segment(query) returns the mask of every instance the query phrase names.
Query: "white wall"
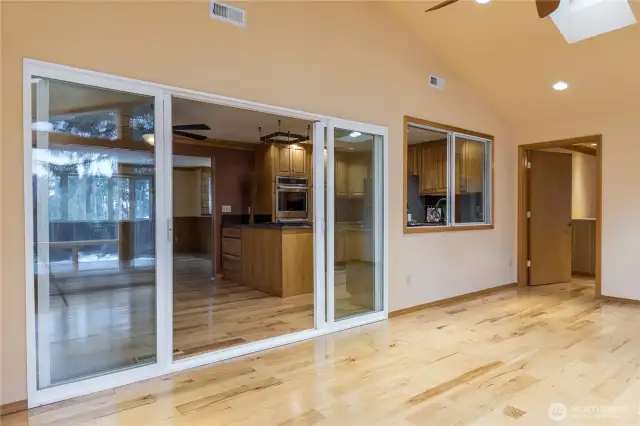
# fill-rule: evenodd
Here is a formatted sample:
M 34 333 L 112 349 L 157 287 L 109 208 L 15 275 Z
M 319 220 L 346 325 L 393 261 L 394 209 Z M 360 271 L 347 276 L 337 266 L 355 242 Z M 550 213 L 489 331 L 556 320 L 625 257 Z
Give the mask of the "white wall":
M 173 217 L 186 217 L 201 216 L 200 202 L 201 198 L 200 189 L 200 172 L 196 170 L 173 169 L 173 183 L 174 187 L 173 194 Z
M 583 218 L 594 218 L 596 215 L 596 189 L 597 167 L 597 157 L 577 152 L 572 152 L 572 218 L 576 219 Z

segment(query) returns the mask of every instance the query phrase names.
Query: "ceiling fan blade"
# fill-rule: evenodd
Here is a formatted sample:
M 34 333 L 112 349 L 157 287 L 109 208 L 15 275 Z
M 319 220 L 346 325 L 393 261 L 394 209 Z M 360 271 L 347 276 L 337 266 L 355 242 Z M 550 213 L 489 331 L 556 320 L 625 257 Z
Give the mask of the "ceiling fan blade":
M 173 134 L 197 140 L 205 140 L 208 138 L 205 136 L 196 134 L 177 130 L 173 130 Z
M 560 0 L 536 0 L 536 5 L 538 14 L 540 18 L 544 18 L 548 16 L 552 13 L 558 8 L 560 4 Z
M 188 124 L 184 125 L 176 125 L 172 126 L 174 130 L 211 130 L 211 129 L 208 125 L 204 124 Z
M 459 0 L 446 0 L 426 10 L 426 12 L 434 11 L 442 8 L 449 5 L 454 3 L 458 1 Z

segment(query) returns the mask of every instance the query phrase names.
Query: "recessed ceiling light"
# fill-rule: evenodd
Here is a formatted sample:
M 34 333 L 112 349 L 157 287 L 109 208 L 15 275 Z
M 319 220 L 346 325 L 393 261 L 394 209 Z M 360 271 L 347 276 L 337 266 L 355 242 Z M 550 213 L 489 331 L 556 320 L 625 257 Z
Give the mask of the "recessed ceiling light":
M 478 3 L 481 4 L 485 4 L 490 2 L 492 0 L 474 0 Z
M 563 81 L 558 81 L 553 85 L 553 89 L 558 91 L 562 91 L 567 89 L 569 84 Z
M 352 132 L 351 132 L 349 136 L 354 138 L 357 137 L 361 136 L 361 133 L 356 131 Z
M 142 137 L 145 142 L 152 146 L 156 143 L 155 142 L 154 134 L 143 134 Z
M 351 147 L 347 149 L 351 150 L 354 150 L 356 148 Z

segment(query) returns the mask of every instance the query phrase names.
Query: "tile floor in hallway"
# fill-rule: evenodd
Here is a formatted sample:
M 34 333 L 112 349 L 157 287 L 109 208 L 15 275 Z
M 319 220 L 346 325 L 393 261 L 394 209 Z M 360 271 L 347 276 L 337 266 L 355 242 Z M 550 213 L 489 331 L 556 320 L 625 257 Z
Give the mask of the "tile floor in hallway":
M 76 426 L 302 425 L 563 425 L 639 425 L 640 382 L 640 334 L 636 332 L 640 306 L 595 300 L 592 281 L 576 279 L 572 283 L 532 288 L 524 290 L 510 289 L 474 300 L 438 306 L 382 322 L 167 377 L 163 377 L 4 417 L 2 426 Z M 564 404 L 550 414 L 549 407 L 555 403 Z

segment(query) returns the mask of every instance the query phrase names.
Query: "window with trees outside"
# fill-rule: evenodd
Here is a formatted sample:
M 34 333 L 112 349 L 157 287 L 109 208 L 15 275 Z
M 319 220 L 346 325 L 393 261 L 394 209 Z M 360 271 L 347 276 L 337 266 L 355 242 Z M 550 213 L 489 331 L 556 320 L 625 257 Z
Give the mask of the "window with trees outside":
M 404 233 L 409 233 L 488 229 L 493 227 L 493 136 L 442 124 L 405 116 L 404 121 L 405 136 L 404 141 L 405 150 L 404 161 L 404 204 L 405 214 L 403 222 Z

